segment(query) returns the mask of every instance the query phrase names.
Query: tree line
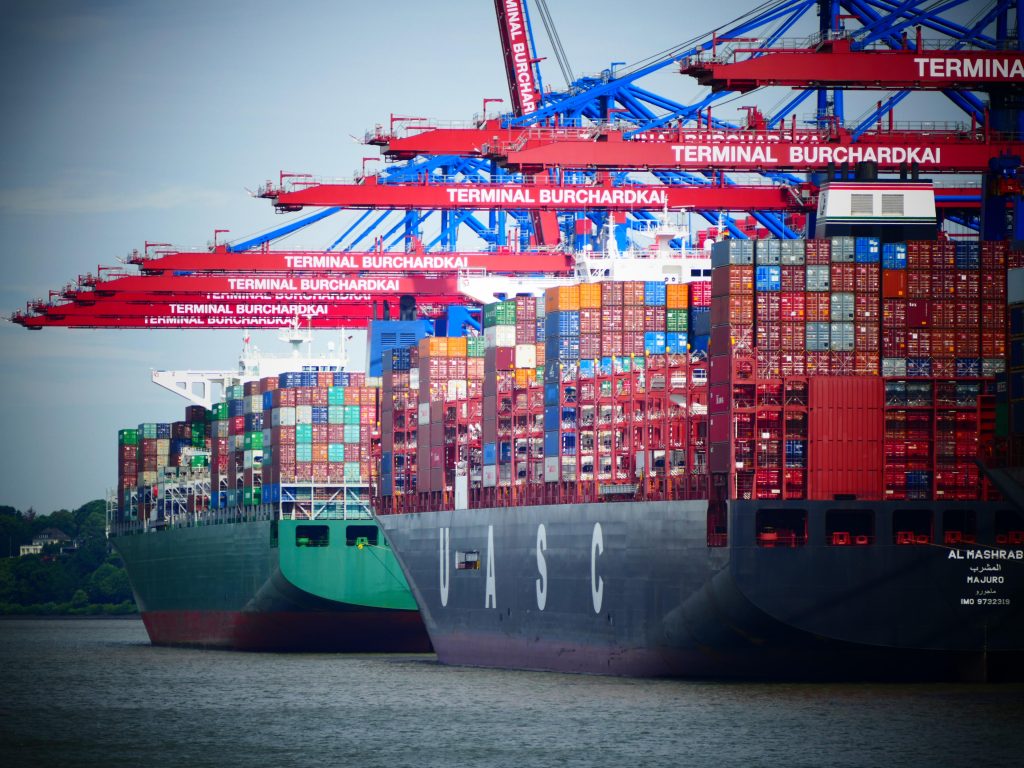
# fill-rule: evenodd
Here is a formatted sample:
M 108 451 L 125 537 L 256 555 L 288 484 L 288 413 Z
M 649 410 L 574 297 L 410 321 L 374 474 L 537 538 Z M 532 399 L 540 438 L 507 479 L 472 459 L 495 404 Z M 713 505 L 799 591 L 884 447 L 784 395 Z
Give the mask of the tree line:
M 136 608 L 123 562 L 120 557 L 108 544 L 105 534 L 105 502 L 95 499 L 73 511 L 59 510 L 47 515 L 36 514 L 32 509 L 22 512 L 10 506 L 0 506 L 0 615 L 113 615 L 135 613 Z M 34 537 L 49 528 L 60 530 L 78 545 L 62 554 L 60 545 L 47 545 L 39 555 L 19 556 L 21 545 L 31 543 Z

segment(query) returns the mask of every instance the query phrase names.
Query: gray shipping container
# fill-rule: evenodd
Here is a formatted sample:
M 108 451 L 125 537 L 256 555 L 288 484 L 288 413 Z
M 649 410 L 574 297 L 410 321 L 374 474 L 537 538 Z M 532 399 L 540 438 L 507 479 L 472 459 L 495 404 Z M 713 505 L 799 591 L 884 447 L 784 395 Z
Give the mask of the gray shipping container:
M 830 266 L 826 265 L 806 265 L 806 281 L 805 290 L 809 292 L 828 292 L 830 289 Z
M 852 322 L 854 319 L 854 293 L 841 292 L 831 294 L 830 319 L 835 322 Z
M 808 322 L 806 325 L 806 349 L 810 352 L 822 352 L 829 351 L 830 347 L 830 324 L 826 322 Z
M 726 240 L 712 244 L 712 268 L 730 265 L 752 265 L 754 261 L 754 243 L 750 240 Z
M 853 262 L 855 259 L 855 239 L 851 236 L 833 236 L 831 239 L 831 260 L 834 262 Z
M 805 240 L 780 240 L 781 254 L 781 264 L 786 265 L 805 265 Z
M 882 377 L 889 377 L 906 376 L 907 367 L 905 358 L 882 358 L 881 363 Z
M 832 351 L 847 352 L 854 350 L 854 326 L 852 322 L 832 322 L 830 331 L 831 335 L 830 348 Z
M 755 260 L 757 265 L 779 265 L 781 262 L 781 249 L 782 241 L 775 239 L 765 239 L 757 241 L 755 248 Z

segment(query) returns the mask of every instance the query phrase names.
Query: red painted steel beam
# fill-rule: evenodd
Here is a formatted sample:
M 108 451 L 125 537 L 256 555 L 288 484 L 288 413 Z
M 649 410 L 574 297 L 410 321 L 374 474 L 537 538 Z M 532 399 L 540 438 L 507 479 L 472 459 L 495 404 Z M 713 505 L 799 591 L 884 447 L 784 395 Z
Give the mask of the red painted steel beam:
M 832 137 L 811 131 L 678 131 L 668 130 L 641 134 L 630 140 L 623 140 L 620 134 L 607 134 L 604 140 L 566 141 L 507 149 L 506 165 L 528 172 L 551 167 L 632 170 L 652 170 L 757 172 L 770 171 L 805 172 L 826 169 L 828 165 L 869 161 L 876 163 L 880 171 L 893 172 L 915 164 L 923 173 L 982 173 L 988 170 L 990 158 L 1004 154 L 1022 156 L 1024 142 L 1005 140 L 986 141 L 975 134 L 900 132 L 866 133 L 856 142 L 839 132 Z M 723 209 L 743 209 L 739 206 L 724 205 Z
M 853 89 L 962 89 L 981 90 L 997 85 L 1024 85 L 1024 51 L 876 50 L 852 51 L 849 39 L 826 42 L 817 49 L 782 50 L 776 49 L 736 48 L 731 55 L 750 54 L 751 58 L 722 62 L 696 58 L 680 63 L 680 73 L 695 77 L 701 85 L 710 86 L 714 92 L 725 90 L 744 92 L 763 86 L 783 86 L 795 88 L 819 87 Z
M 363 184 L 326 183 L 278 193 L 274 205 L 291 208 L 310 206 L 335 206 L 347 208 L 484 209 L 547 211 L 583 211 L 592 209 L 624 211 L 697 208 L 719 210 L 803 210 L 813 208 L 813 201 L 794 195 L 792 188 L 767 185 L 759 186 L 644 186 L 614 187 L 607 183 L 598 185 L 496 184 L 492 185 L 474 184 Z M 566 151 L 575 147 L 558 145 L 558 151 Z M 570 161 L 564 165 L 578 167 Z
M 156 317 L 194 316 L 231 317 L 242 319 L 253 319 L 283 317 L 289 318 L 313 316 L 341 319 L 363 319 L 371 317 L 373 310 L 370 303 L 333 303 L 312 301 L 303 303 L 282 302 L 274 300 L 263 302 L 253 302 L 242 300 L 193 301 L 187 298 L 180 301 L 168 301 L 165 296 L 162 301 L 142 302 L 138 303 L 114 300 L 98 301 L 88 305 L 73 303 L 42 306 L 41 311 L 50 318 L 103 317 L 120 318 L 145 316 Z
M 81 316 L 57 318 L 45 316 L 15 316 L 12 320 L 30 330 L 39 330 L 46 327 L 79 328 L 154 329 L 230 329 L 272 330 L 293 327 L 295 317 L 231 318 L 205 315 L 195 316 L 177 316 L 169 317 L 156 315 L 152 316 Z M 369 318 L 353 318 L 315 317 L 311 319 L 301 318 L 302 326 L 317 330 L 366 328 Z
M 216 292 L 212 293 L 187 291 L 162 292 L 138 291 L 120 291 L 105 293 L 86 291 L 70 291 L 63 294 L 70 304 L 59 303 L 56 307 L 74 306 L 93 307 L 114 302 L 144 303 L 179 302 L 221 302 L 228 301 L 246 304 L 258 304 L 273 303 L 283 305 L 298 305 L 316 303 L 346 307 L 367 305 L 375 302 L 379 303 L 398 302 L 400 294 L 393 295 L 346 293 L 309 293 Z M 446 295 L 425 297 L 425 303 L 441 305 L 456 303 L 472 304 L 476 301 L 457 292 Z
M 449 274 L 464 270 L 484 270 L 494 274 L 542 273 L 558 274 L 572 272 L 572 256 L 565 253 L 496 252 L 480 253 L 391 253 L 387 252 L 357 253 L 334 253 L 291 251 L 259 251 L 236 253 L 218 252 L 176 252 L 159 254 L 149 258 L 142 256 L 132 261 L 147 273 L 179 271 L 222 272 L 250 271 L 262 274 L 311 272 L 318 275 L 430 274 Z
M 436 128 L 425 125 L 408 124 L 402 136 L 384 133 L 382 129 L 367 137 L 367 143 L 381 146 L 383 155 L 394 160 L 409 160 L 421 155 L 454 155 L 466 157 L 481 157 L 487 155 L 490 147 L 516 142 L 524 133 L 524 128 L 501 128 L 498 121 L 491 121 L 480 128 Z
M 146 292 L 152 294 L 206 293 L 215 294 L 240 293 L 267 293 L 282 297 L 289 294 L 300 296 L 319 293 L 342 294 L 380 294 L 386 296 L 409 294 L 420 296 L 445 297 L 458 293 L 458 281 L 455 276 L 437 277 L 409 277 L 389 276 L 358 277 L 354 276 L 264 275 L 253 272 L 213 276 L 151 275 L 126 276 L 94 282 L 89 289 L 72 291 L 79 299 L 126 292 Z

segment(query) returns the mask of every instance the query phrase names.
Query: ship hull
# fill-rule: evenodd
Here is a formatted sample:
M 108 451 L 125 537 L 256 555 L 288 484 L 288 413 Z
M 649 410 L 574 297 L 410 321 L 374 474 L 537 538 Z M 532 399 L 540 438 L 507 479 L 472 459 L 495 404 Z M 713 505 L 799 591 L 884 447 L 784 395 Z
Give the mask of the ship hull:
M 380 518 L 418 601 L 439 660 L 451 664 L 638 676 L 788 679 L 1020 679 L 1024 644 L 1024 553 L 1021 548 L 916 546 L 876 543 L 866 546 L 826 546 L 822 524 L 826 510 L 856 502 L 799 502 L 810 522 L 805 546 L 761 547 L 756 538 L 757 502 L 732 502 L 729 511 L 730 543 L 722 548 L 707 546 L 707 502 L 653 502 L 621 504 L 585 504 L 386 515 Z M 892 523 L 893 504 L 873 504 L 879 532 Z M 942 504 L 923 504 L 939 517 Z M 998 578 L 998 583 L 971 581 Z
M 140 612 L 152 644 L 257 651 L 387 652 L 429 652 L 429 641 L 408 587 L 383 536 L 377 546 L 346 544 L 346 521 L 317 522 L 329 535 L 324 546 L 309 546 L 295 521 L 257 520 L 161 530 L 142 534 L 115 536 L 110 539 L 123 558 Z M 361 531 L 374 524 L 360 520 Z

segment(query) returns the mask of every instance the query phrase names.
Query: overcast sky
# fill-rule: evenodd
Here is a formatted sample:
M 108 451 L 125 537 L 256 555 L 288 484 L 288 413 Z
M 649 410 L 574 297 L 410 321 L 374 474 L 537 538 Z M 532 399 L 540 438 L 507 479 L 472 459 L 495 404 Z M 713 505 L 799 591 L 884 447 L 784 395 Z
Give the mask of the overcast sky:
M 283 170 L 347 178 L 376 150 L 353 141 L 392 113 L 465 121 L 481 109 L 482 98 L 507 97 L 492 0 L 357 2 L 240 0 L 0 0 L 0 105 L 0 243 L 3 249 L 0 313 L 5 316 L 101 264 L 110 265 L 148 240 L 203 248 L 218 228 L 237 239 L 283 224 L 267 201 L 250 198 L 246 192 Z M 186 402 L 150 383 L 150 369 L 234 368 L 242 341 L 239 331 L 116 331 L 45 329 L 34 333 L 0 321 L 0 503 L 47 512 L 101 497 L 116 482 L 116 431 L 146 421 L 181 420 Z M 549 5 L 574 73 L 597 73 L 614 61 L 632 63 L 720 26 L 750 7 L 741 1 L 701 4 L 654 0 L 628 7 L 610 0 L 550 0 Z M 701 89 L 669 68 L 643 81 L 647 88 L 686 103 L 695 101 Z M 344 229 L 345 223 L 329 219 L 287 247 L 327 248 Z M 545 81 L 563 86 L 554 58 L 543 63 Z M 264 349 L 274 348 L 273 333 L 255 337 Z M 539 22 L 534 22 L 542 54 L 548 50 Z M 817 20 L 811 13 L 800 29 L 809 33 Z

